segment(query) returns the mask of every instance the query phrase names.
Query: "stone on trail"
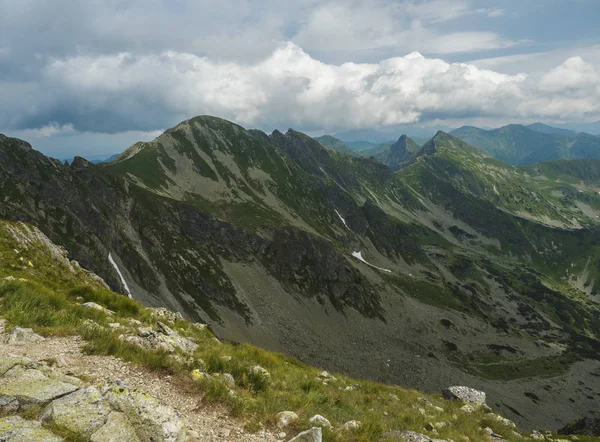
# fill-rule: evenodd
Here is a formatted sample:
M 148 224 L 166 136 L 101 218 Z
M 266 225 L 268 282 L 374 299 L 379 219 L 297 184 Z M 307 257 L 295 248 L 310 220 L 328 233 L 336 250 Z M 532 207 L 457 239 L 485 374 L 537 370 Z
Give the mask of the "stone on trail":
M 29 328 L 14 327 L 11 333 L 7 337 L 5 341 L 7 345 L 23 345 L 28 343 L 32 343 L 44 341 L 45 338 L 33 332 L 33 330 Z

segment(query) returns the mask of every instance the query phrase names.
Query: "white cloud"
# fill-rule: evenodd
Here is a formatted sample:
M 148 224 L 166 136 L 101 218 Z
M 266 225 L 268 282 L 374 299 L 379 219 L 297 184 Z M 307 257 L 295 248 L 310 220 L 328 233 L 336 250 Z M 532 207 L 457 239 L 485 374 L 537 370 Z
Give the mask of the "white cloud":
M 292 126 L 306 130 L 321 128 L 332 130 L 408 123 L 425 119 L 464 118 L 534 118 L 538 116 L 583 119 L 600 118 L 600 76 L 597 69 L 578 58 L 568 60 L 536 81 L 524 74 L 510 75 L 478 68 L 472 64 L 448 63 L 439 59 L 426 58 L 417 53 L 369 64 L 346 63 L 339 65 L 327 64 L 314 59 L 296 45 L 288 43 L 278 48 L 270 57 L 253 64 L 225 62 L 183 53 L 169 52 L 157 55 L 136 56 L 131 54 L 97 57 L 76 57 L 53 61 L 44 72 L 51 83 L 81 100 L 80 107 L 118 109 L 125 114 L 138 111 L 150 102 L 165 115 L 180 115 L 213 114 L 236 121 L 247 126 L 272 127 Z
M 70 124 L 61 125 L 55 122 L 52 122 L 48 124 L 36 129 L 29 129 L 22 131 L 23 135 L 28 138 L 30 137 L 35 138 L 47 137 L 51 137 L 59 135 L 67 134 L 75 132 L 73 125 L 69 123 Z
M 415 19 L 437 23 L 455 19 L 472 12 L 468 1 L 464 0 L 431 0 L 433 1 L 421 2 L 410 1 L 405 4 L 406 12 Z
M 410 2 L 400 3 L 387 0 L 373 1 L 354 1 L 344 2 L 327 2 L 312 11 L 306 22 L 294 36 L 293 41 L 310 52 L 327 53 L 333 52 L 352 53 L 364 53 L 375 50 L 382 52 L 397 51 L 409 52 L 415 50 L 431 54 L 447 54 L 464 53 L 515 46 L 517 42 L 507 39 L 496 33 L 478 31 L 440 32 L 438 23 L 455 19 L 462 16 L 479 12 L 489 14 L 499 14 L 500 10 L 485 9 L 477 10 L 469 9 L 469 2 L 461 0 L 435 0 L 427 2 Z

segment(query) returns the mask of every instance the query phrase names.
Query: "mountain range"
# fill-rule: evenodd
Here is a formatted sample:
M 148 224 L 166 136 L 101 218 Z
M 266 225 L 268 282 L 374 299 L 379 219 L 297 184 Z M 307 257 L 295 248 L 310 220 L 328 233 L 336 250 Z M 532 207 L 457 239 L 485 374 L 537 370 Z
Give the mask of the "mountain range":
M 421 146 L 405 136 L 372 157 L 357 156 L 331 138 L 315 140 L 295 130 L 268 134 L 213 117 L 203 116 L 182 122 L 154 140 L 133 145 L 111 162 L 96 165 L 78 157 L 69 165 L 42 155 L 25 142 L 0 135 L 0 218 L 30 222 L 115 289 L 151 306 L 164 306 L 209 325 L 219 338 L 237 342 L 250 342 L 338 372 L 433 391 L 452 384 L 470 385 L 488 392 L 490 404 L 526 428 L 552 428 L 595 412 L 600 391 L 600 284 L 600 160 L 591 159 L 595 140 L 579 134 L 547 134 L 520 126 L 488 131 L 463 128 L 454 135 L 475 139 L 480 148 L 442 131 Z M 507 141 L 518 135 L 535 143 L 547 136 L 575 141 L 551 150 L 569 159 L 587 153 L 585 161 L 554 158 L 533 145 L 525 155 Z M 529 165 L 536 155 L 553 161 Z M 501 162 L 500 154 L 519 161 Z
M 508 125 L 497 129 L 483 129 L 471 126 L 465 126 L 448 132 L 453 136 L 485 151 L 497 158 L 509 164 L 518 165 L 527 165 L 550 160 L 587 158 L 600 159 L 600 136 L 595 136 L 587 133 L 553 127 L 540 123 L 535 123 L 527 126 L 515 124 Z M 390 148 L 395 142 L 378 143 L 366 141 L 352 141 L 346 142 L 328 135 L 315 139 L 324 145 L 340 152 L 367 157 L 372 156 L 393 169 L 397 169 L 398 165 L 394 162 L 394 154 L 389 158 Z M 423 145 L 427 140 L 417 137 L 412 138 L 407 137 L 411 144 Z
M 532 126 L 510 125 L 491 130 L 485 130 L 470 126 L 465 126 L 450 132 L 454 136 L 490 153 L 497 158 L 510 164 L 523 165 L 552 160 L 584 158 L 600 159 L 600 138 L 586 133 L 578 133 L 537 124 Z

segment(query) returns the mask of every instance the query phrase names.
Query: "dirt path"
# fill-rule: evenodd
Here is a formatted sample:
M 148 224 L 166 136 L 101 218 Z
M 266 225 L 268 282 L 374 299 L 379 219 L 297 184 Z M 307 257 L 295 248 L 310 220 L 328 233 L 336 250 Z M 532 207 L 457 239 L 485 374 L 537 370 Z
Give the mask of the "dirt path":
M 11 355 L 22 356 L 37 361 L 54 359 L 56 363 L 54 369 L 63 373 L 83 377 L 88 383 L 98 383 L 111 380 L 118 380 L 126 383 L 128 387 L 139 389 L 153 396 L 160 401 L 176 410 L 186 419 L 188 426 L 188 442 L 235 442 L 278 441 L 277 436 L 266 432 L 260 432 L 256 434 L 248 434 L 243 429 L 243 423 L 228 416 L 225 410 L 203 403 L 197 395 L 193 395 L 178 386 L 171 377 L 148 371 L 110 356 L 101 356 L 85 355 L 81 351 L 84 342 L 80 337 L 48 338 L 43 342 L 20 345 L 4 345 L 4 329 L 0 324 L 0 357 Z

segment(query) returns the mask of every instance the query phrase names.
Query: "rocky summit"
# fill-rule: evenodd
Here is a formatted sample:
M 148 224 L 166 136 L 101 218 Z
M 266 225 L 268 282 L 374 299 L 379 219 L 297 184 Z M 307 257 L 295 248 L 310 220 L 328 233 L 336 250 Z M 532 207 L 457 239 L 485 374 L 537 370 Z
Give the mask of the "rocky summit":
M 150 142 L 136 143 L 111 162 L 95 165 L 78 156 L 68 165 L 37 152 L 25 141 L 0 136 L 0 276 L 2 283 L 0 315 L 8 319 L 9 330 L 3 346 L 45 346 L 52 337 L 80 335 L 89 354 L 116 356 L 184 380 L 200 391 L 206 403 L 224 404 L 240 416 L 255 416 L 240 427 L 288 441 L 293 437 L 333 440 L 435 440 L 471 434 L 474 440 L 514 440 L 535 430 L 552 431 L 596 413 L 600 390 L 598 269 L 600 265 L 600 161 L 562 160 L 515 166 L 442 131 L 421 146 L 404 135 L 377 155 L 358 155 L 328 137 L 317 141 L 293 129 L 268 134 L 213 117 L 201 116 L 182 122 Z M 70 409 L 84 409 L 90 396 L 97 398 L 84 438 L 118 431 L 144 441 L 148 430 L 178 441 L 180 424 L 159 420 L 172 414 L 166 409 L 141 419 L 135 410 L 163 406 L 114 383 L 73 384 L 27 364 L 15 368 L 16 379 L 2 377 L 8 426 L 67 438 L 84 431 L 68 420 Z M 427 405 L 405 391 L 388 390 L 378 382 L 421 390 Z M 299 397 L 280 404 L 267 393 L 279 389 L 284 398 Z M 278 413 L 290 411 L 299 417 L 281 424 Z M 18 385 L 39 384 L 34 396 Z M 368 398 L 377 398 L 377 408 L 367 407 Z

